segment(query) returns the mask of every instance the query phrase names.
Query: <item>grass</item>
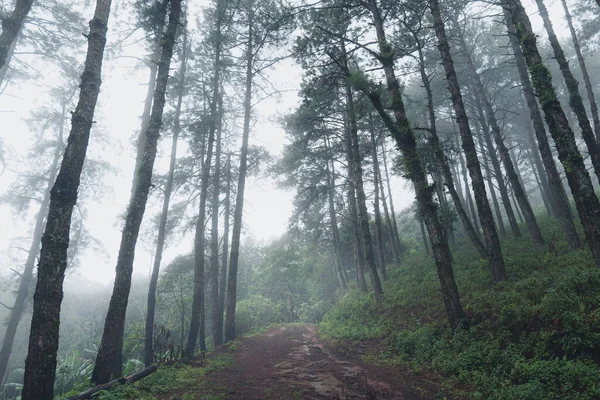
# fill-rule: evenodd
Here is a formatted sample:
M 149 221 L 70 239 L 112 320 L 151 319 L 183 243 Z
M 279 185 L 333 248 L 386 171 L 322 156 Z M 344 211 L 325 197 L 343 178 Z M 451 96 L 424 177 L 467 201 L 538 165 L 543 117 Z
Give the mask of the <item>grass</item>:
M 508 238 L 502 244 L 509 281 L 493 286 L 486 261 L 480 259 L 469 243 L 458 243 L 453 252 L 455 273 L 463 307 L 471 319 L 470 327 L 451 333 L 446 319 L 433 260 L 415 252 L 405 257 L 401 266 L 390 269 L 390 278 L 384 285 L 385 300 L 378 308 L 371 295 L 365 295 L 356 290 L 348 292 L 326 316 L 320 325 L 320 330 L 329 340 L 378 340 L 386 343 L 388 351 L 383 355 L 372 357 L 367 361 L 408 365 L 417 373 L 423 368 L 433 369 L 443 376 L 448 384 L 460 382 L 468 397 L 498 399 L 600 399 L 600 273 L 587 250 L 570 251 L 559 233 L 560 229 L 552 219 L 539 217 L 539 222 L 547 239 L 554 237 L 553 245 L 538 250 L 526 236 L 518 239 Z
M 208 372 L 220 370 L 233 363 L 233 358 L 228 355 L 220 355 L 205 362 L 205 367 L 194 367 L 189 365 L 177 364 L 170 366 L 161 366 L 156 372 L 140 381 L 132 384 L 120 385 L 108 391 L 101 391 L 94 399 L 107 400 L 121 400 L 125 399 L 148 400 L 155 400 L 159 398 L 173 400 L 216 400 L 223 399 L 225 395 L 218 393 L 213 393 L 217 388 L 211 387 L 211 393 L 207 393 L 205 376 Z M 86 389 L 79 387 L 64 396 L 67 397 L 75 395 Z

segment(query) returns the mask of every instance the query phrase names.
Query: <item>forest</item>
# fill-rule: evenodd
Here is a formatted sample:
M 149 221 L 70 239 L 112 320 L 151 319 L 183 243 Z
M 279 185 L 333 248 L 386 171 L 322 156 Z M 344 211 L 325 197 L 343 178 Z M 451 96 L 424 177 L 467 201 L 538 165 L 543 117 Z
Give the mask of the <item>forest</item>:
M 1 400 L 102 399 L 187 400 L 194 399 L 600 399 L 600 133 L 600 0 L 161 0 L 0 0 L 0 227 L 0 396 Z M 283 353 L 288 363 L 315 362 L 306 370 L 268 359 Z

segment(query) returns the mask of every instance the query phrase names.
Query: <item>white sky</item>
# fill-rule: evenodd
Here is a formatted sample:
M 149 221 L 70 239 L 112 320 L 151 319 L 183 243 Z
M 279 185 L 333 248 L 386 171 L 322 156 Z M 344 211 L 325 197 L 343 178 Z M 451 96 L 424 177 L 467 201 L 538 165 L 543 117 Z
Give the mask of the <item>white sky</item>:
M 92 280 L 105 283 L 113 279 L 121 233 L 121 221 L 129 196 L 135 153 L 131 138 L 138 132 L 146 87 L 147 74 L 145 70 L 134 70 L 132 59 L 120 58 L 106 61 L 103 73 L 103 81 L 99 102 L 100 107 L 95 117 L 97 124 L 108 136 L 109 148 L 101 149 L 95 139 L 98 133 L 94 130 L 91 137 L 90 152 L 103 155 L 120 169 L 119 173 L 106 179 L 110 186 L 102 198 L 88 205 L 88 216 L 87 227 L 96 238 L 102 242 L 107 254 L 105 258 L 92 251 L 87 252 L 78 273 Z M 31 110 L 42 105 L 44 100 L 39 91 L 52 86 L 52 80 L 50 76 L 42 82 L 30 83 L 17 87 L 12 85 L 0 98 L 0 137 L 13 152 L 7 156 L 10 167 L 17 171 L 21 168 L 17 160 L 11 160 L 12 156 L 25 154 L 31 146 L 32 138 L 24 121 Z M 250 234 L 259 239 L 266 240 L 279 236 L 285 231 L 288 219 L 291 213 L 293 193 L 279 190 L 270 182 L 264 179 L 250 178 L 247 184 L 244 223 L 250 229 L 244 234 Z M 251 144 L 262 145 L 275 155 L 279 154 L 285 142 L 284 130 L 271 122 L 273 117 L 292 111 L 297 101 L 295 93 L 288 92 L 280 96 L 264 101 L 257 109 L 259 120 L 252 133 Z M 26 229 L 33 225 L 33 219 L 24 221 L 14 217 L 6 207 L 0 209 L 0 275 L 12 266 L 14 256 L 22 259 L 23 254 L 13 248 L 13 237 L 26 235 Z M 300 71 L 290 66 L 276 70 L 273 74 L 276 86 L 288 89 L 299 87 Z M 399 178 L 393 176 L 392 189 L 396 211 L 400 211 L 414 200 L 413 194 L 406 189 L 406 184 Z M 147 275 L 151 265 L 153 249 L 146 243 L 138 242 L 134 268 L 135 273 Z M 192 251 L 190 238 L 166 250 L 163 266 L 178 254 Z M 0 192 L 4 193 L 16 175 L 7 169 L 0 177 Z M 563 13 L 558 1 L 548 2 L 549 9 L 558 16 L 554 21 L 559 21 Z M 169 152 L 162 151 L 157 160 L 157 168 L 166 165 Z M 542 24 L 536 15 L 531 16 L 539 31 Z M 156 209 L 148 209 L 146 216 L 154 214 Z M 90 11 L 84 17 L 89 18 Z

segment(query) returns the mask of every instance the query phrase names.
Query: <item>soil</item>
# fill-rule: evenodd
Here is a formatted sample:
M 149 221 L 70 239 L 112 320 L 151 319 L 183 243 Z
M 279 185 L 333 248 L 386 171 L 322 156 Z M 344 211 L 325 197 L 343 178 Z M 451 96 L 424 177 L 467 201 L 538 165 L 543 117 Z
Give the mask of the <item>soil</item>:
M 207 381 L 204 387 L 214 394 L 225 394 L 225 398 L 230 400 L 275 399 L 279 400 L 308 399 L 338 399 L 342 400 L 367 399 L 445 399 L 453 398 L 442 390 L 440 380 L 435 375 L 423 372 L 416 374 L 410 371 L 406 367 L 371 365 L 365 364 L 362 360 L 365 354 L 372 354 L 378 350 L 376 345 L 327 345 L 319 338 L 316 326 L 308 324 L 301 325 L 287 325 L 274 328 L 260 335 L 241 339 L 232 345 L 221 346 L 206 358 L 227 354 L 233 357 L 235 362 L 224 369 L 209 373 L 206 377 Z

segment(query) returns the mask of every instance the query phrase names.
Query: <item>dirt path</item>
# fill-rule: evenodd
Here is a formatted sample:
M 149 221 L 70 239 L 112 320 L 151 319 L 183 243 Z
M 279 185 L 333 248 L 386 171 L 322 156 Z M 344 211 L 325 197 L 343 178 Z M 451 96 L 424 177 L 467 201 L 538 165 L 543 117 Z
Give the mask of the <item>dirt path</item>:
M 219 388 L 219 393 L 225 393 L 225 398 L 230 400 L 271 399 L 291 400 L 296 399 L 416 399 L 451 398 L 440 391 L 439 384 L 423 374 L 415 375 L 404 368 L 396 367 L 379 367 L 363 364 L 358 357 L 325 347 L 318 338 L 315 325 L 290 325 L 274 328 L 263 334 L 253 337 L 243 339 L 231 347 L 223 346 L 217 350 L 216 354 L 230 354 L 235 360 L 234 364 L 222 370 L 207 375 L 208 387 Z

